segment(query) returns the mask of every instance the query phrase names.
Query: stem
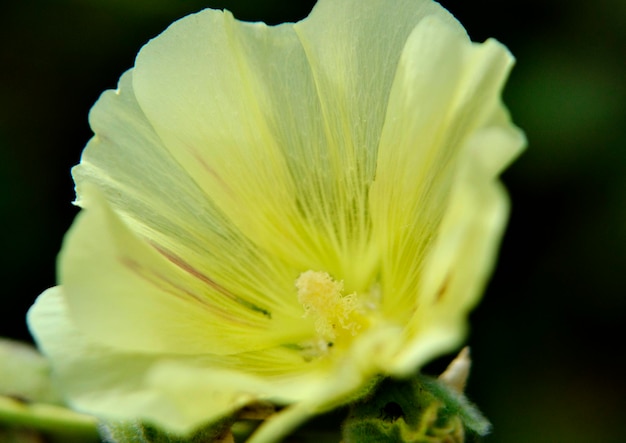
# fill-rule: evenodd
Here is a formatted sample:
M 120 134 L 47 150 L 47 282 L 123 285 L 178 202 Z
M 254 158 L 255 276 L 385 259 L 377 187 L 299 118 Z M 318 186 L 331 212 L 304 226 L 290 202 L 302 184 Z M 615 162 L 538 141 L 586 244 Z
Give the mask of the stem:
M 91 416 L 75 412 L 63 407 L 41 403 L 28 403 L 6 396 L 0 396 L 0 423 L 13 426 L 21 426 L 47 433 L 80 437 L 86 442 L 93 441 L 100 441 L 97 430 L 97 420 Z

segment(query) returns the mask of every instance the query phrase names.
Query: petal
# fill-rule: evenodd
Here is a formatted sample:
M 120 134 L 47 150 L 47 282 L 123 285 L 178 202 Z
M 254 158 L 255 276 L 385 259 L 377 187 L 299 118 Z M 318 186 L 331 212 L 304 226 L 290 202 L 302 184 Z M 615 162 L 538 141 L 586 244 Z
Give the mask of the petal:
M 458 36 L 437 20 L 425 20 L 417 27 L 407 43 L 392 92 L 380 150 L 379 167 L 372 191 L 372 204 L 377 208 L 379 237 L 385 246 L 388 269 L 383 270 L 383 293 L 389 295 L 383 306 L 389 315 L 408 320 L 406 346 L 396 359 L 389 359 L 389 371 L 405 375 L 430 359 L 458 346 L 465 332 L 467 312 L 476 302 L 493 267 L 497 248 L 508 213 L 508 201 L 497 180 L 498 173 L 525 145 L 525 137 L 511 122 L 500 100 L 501 90 L 513 60 L 504 47 L 492 40 L 478 46 Z
M 199 426 L 229 413 L 253 400 L 270 399 L 287 403 L 309 398 L 326 382 L 326 377 L 314 363 L 299 374 L 292 371 L 293 367 L 278 350 L 265 356 L 247 356 L 216 358 L 201 356 L 190 357 L 171 354 L 149 354 L 133 352 L 121 352 L 104 344 L 92 341 L 74 322 L 62 287 L 54 287 L 41 294 L 29 312 L 27 318 L 30 329 L 41 350 L 51 361 L 56 379 L 73 408 L 110 421 L 146 420 L 178 434 L 186 434 Z M 282 379 L 254 375 L 262 358 L 273 359 L 273 365 L 264 367 L 281 374 Z
M 387 103 L 400 57 L 408 37 L 417 24 L 429 17 L 436 17 L 450 29 L 460 35 L 465 35 L 463 28 L 448 12 L 435 2 L 423 0 L 399 0 L 392 3 L 384 0 L 320 0 L 308 18 L 294 26 L 310 64 L 319 100 L 329 150 L 335 149 L 347 158 L 343 162 L 345 166 L 360 167 L 353 179 L 359 185 L 369 183 L 373 177 L 376 169 L 377 151 L 387 108 Z
M 264 25 L 236 22 L 230 14 L 207 10 L 179 21 L 140 51 L 133 80 L 138 102 L 167 149 L 222 211 L 255 245 L 303 270 L 324 270 L 345 280 L 348 291 L 369 289 L 374 277 L 377 253 L 369 241 L 367 186 L 373 177 L 378 143 L 387 98 L 402 45 L 413 26 L 424 16 L 432 13 L 451 23 L 457 23 L 442 8 L 428 1 L 405 1 L 391 9 L 386 2 L 320 1 L 308 19 L 294 26 L 288 24 L 270 28 Z
M 132 230 L 155 246 L 172 262 L 185 262 L 200 273 L 207 274 L 220 286 L 264 310 L 289 317 L 301 315 L 302 309 L 297 302 L 294 291 L 294 281 L 299 273 L 274 257 L 262 253 L 229 222 L 185 171 L 167 151 L 137 104 L 132 86 L 132 72 L 121 77 L 118 91 L 105 91 L 90 113 L 90 123 L 96 135 L 89 143 L 82 156 L 80 164 L 72 170 L 77 185 L 78 203 L 82 206 L 87 205 L 82 190 L 88 183 L 94 185 L 103 192 L 112 207 Z
M 186 354 L 231 354 L 296 342 L 312 334 L 309 325 L 297 318 L 274 315 L 233 294 L 187 262 L 174 260 L 155 247 L 135 236 L 109 207 L 103 197 L 92 187 L 87 187 L 82 191 L 89 206 L 80 214 L 66 237 L 60 257 L 60 278 L 74 320 L 79 328 L 104 343 L 124 349 L 148 352 L 166 352 Z
M 115 352 L 106 346 L 92 342 L 74 325 L 61 287 L 54 287 L 41 294 L 28 313 L 28 321 L 30 329 L 43 352 L 51 359 L 57 380 L 61 384 L 72 407 L 108 420 L 130 420 L 143 419 L 156 423 L 167 423 L 171 429 L 188 432 L 198 425 L 223 415 L 242 405 L 246 400 L 233 385 L 221 384 L 217 390 L 214 385 L 213 395 L 204 398 L 200 410 L 179 409 L 168 395 L 167 391 L 154 386 L 149 381 L 147 375 L 156 366 L 162 363 L 164 356 L 153 356 L 144 354 Z M 191 375 L 179 371 L 174 375 L 185 378 Z
M 288 167 L 284 150 L 290 147 L 278 143 L 276 132 L 284 132 L 294 120 L 301 121 L 306 130 L 290 132 L 290 144 L 302 143 L 311 131 L 306 127 L 312 119 L 308 103 L 315 109 L 315 98 L 309 73 L 296 37 L 290 24 L 269 29 L 264 25 L 237 22 L 228 12 L 207 10 L 178 21 L 143 48 L 137 59 L 134 74 L 134 87 L 138 102 L 166 148 L 228 219 L 261 249 L 303 269 L 311 266 L 309 257 L 323 247 L 324 240 L 316 237 L 314 229 L 305 223 L 298 211 L 293 177 Z M 280 100 L 274 99 L 273 93 L 280 93 Z M 288 94 L 294 95 L 290 100 L 282 99 Z
M 246 372 L 226 370 L 187 364 L 183 361 L 159 361 L 146 376 L 146 384 L 149 388 L 162 393 L 173 416 L 159 418 L 158 425 L 177 434 L 183 434 L 203 423 L 216 418 L 216 414 L 207 415 L 205 411 L 215 409 L 215 404 L 221 405 L 220 415 L 230 412 L 247 404 L 259 400 L 270 400 L 280 403 L 289 403 L 307 398 L 320 383 L 320 379 L 310 374 L 302 379 L 272 384 L 253 376 Z M 136 416 L 141 416 L 142 411 L 135 411 Z
M 424 274 L 419 286 L 420 300 L 416 311 L 407 329 L 410 339 L 403 357 L 406 371 L 415 364 L 415 359 L 426 361 L 438 354 L 420 355 L 416 349 L 424 344 L 423 333 L 440 342 L 440 354 L 458 347 L 465 333 L 469 310 L 477 303 L 495 263 L 499 245 L 509 212 L 509 200 L 496 175 L 526 143 L 524 135 L 507 120 L 507 124 L 503 126 L 504 109 L 496 109 L 483 128 L 469 137 L 463 145 L 460 164 L 447 208 L 432 248 L 425 259 Z
M 29 344 L 7 339 L 0 337 L 0 396 L 18 398 L 28 402 L 34 402 L 52 404 L 62 404 L 59 394 L 51 383 L 49 362 L 36 350 Z
M 406 328 L 407 342 L 395 360 L 390 360 L 390 370 L 400 375 L 411 373 L 415 368 L 444 353 L 452 351 L 459 346 L 466 332 L 468 312 L 478 301 L 495 262 L 496 252 L 508 214 L 508 201 L 504 191 L 498 184 L 485 180 L 486 172 L 473 165 L 473 171 L 466 171 L 459 179 L 437 237 L 424 265 L 424 276 L 419 286 L 420 300 Z
M 316 205 L 328 208 L 322 217 L 330 224 L 339 218 L 337 229 L 345 229 L 348 233 L 341 235 L 352 239 L 353 245 L 343 252 L 341 277 L 345 278 L 346 291 L 368 292 L 377 277 L 380 251 L 371 240 L 371 218 L 375 213 L 369 209 L 368 195 L 369 187 L 376 173 L 378 148 L 389 95 L 401 52 L 412 29 L 429 15 L 437 17 L 461 35 L 465 35 L 463 28 L 448 12 L 435 2 L 408 0 L 390 2 L 382 0 L 321 0 L 316 5 L 308 18 L 294 25 L 310 64 L 320 108 L 324 137 L 311 148 L 303 146 L 318 158 L 333 160 L 316 168 L 309 168 L 302 176 L 312 176 L 308 181 L 312 183 L 329 181 L 319 177 L 328 174 L 335 179 L 330 189 L 324 191 L 327 200 Z M 340 240 L 338 247 L 344 247 L 346 242 Z
M 356 340 L 355 345 L 330 366 L 323 361 L 313 361 L 295 370 L 280 357 L 275 359 L 273 367 L 279 375 L 259 378 L 252 375 L 255 371 L 254 359 L 249 356 L 242 358 L 241 365 L 235 365 L 226 357 L 212 365 L 202 364 L 202 359 L 198 359 L 193 366 L 183 361 L 164 361 L 156 365 L 148 375 L 148 383 L 160 392 L 166 392 L 168 401 L 178 410 L 189 416 L 200 413 L 205 407 L 206 399 L 216 395 L 230 395 L 234 392 L 238 393 L 237 400 L 243 403 L 256 399 L 269 400 L 277 404 L 291 405 L 267 420 L 251 438 L 250 443 L 261 443 L 277 441 L 288 434 L 300 424 L 314 416 L 345 404 L 368 393 L 375 385 L 384 362 L 392 358 L 402 344 L 402 329 L 395 327 L 381 327 L 369 331 Z M 161 424 L 179 432 L 183 430 L 170 420 L 164 420 Z M 232 387 L 232 391 L 222 392 L 225 387 Z M 272 357 L 271 352 L 261 358 Z
M 461 169 L 467 161 L 480 167 L 483 181 L 490 181 L 519 150 L 524 142 L 518 130 L 512 127 L 500 102 L 501 88 L 512 63 L 512 58 L 506 49 L 493 40 L 481 45 L 473 44 L 453 27 L 434 17 L 428 17 L 418 24 L 408 40 L 402 55 L 392 89 L 380 146 L 377 175 L 370 194 L 376 235 L 383 251 L 382 292 L 386 297 L 383 301 L 383 309 L 387 315 L 403 322 L 412 317 L 416 304 L 426 303 L 438 290 L 426 289 L 421 279 L 434 277 L 423 269 L 434 239 L 451 235 L 440 228 L 443 220 L 455 211 L 451 204 L 454 193 L 476 191 L 460 189 L 474 184 L 457 179 Z M 469 141 L 481 138 L 479 145 L 470 159 L 463 153 L 469 149 Z M 470 224 L 476 216 L 476 207 L 469 206 L 467 216 Z M 437 275 L 437 288 L 443 286 L 446 275 Z M 463 224 L 464 219 L 460 215 L 454 221 Z M 498 239 L 499 230 L 488 234 Z M 483 170 L 483 165 L 490 164 L 490 170 Z M 482 185 L 480 192 L 491 192 Z M 477 197 L 466 205 L 481 200 Z

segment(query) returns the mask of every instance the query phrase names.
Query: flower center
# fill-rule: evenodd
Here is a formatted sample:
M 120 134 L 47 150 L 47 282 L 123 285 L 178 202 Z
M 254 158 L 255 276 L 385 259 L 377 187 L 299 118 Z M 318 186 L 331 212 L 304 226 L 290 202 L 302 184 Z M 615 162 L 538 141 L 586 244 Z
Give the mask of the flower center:
M 343 341 L 356 334 L 362 327 L 365 320 L 359 300 L 356 293 L 344 295 L 343 282 L 334 280 L 328 273 L 310 270 L 301 274 L 296 281 L 297 294 L 299 302 L 303 305 L 305 311 L 304 317 L 313 317 L 318 337 L 331 345 L 338 341 Z

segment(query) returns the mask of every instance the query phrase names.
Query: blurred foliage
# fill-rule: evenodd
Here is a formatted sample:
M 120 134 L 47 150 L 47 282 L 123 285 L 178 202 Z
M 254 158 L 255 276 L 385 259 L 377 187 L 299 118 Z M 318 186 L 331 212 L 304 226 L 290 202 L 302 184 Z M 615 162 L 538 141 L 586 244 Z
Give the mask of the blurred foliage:
M 500 263 L 483 303 L 472 315 L 471 345 L 475 364 L 467 393 L 494 423 L 494 433 L 484 441 L 514 443 L 591 442 L 616 443 L 624 441 L 623 419 L 626 415 L 622 331 L 626 316 L 626 279 L 622 276 L 626 255 L 626 30 L 626 3 L 622 0 L 525 0 L 450 0 L 441 2 L 464 23 L 474 41 L 494 37 L 508 45 L 518 61 L 504 95 L 517 124 L 526 130 L 530 148 L 504 176 L 513 201 L 512 219 L 503 244 Z M 206 7 L 228 7 L 238 18 L 273 23 L 297 20 L 307 15 L 314 1 L 90 0 L 10 0 L 0 4 L 0 171 L 2 302 L 0 313 L 0 335 L 29 340 L 23 314 L 39 293 L 54 283 L 55 255 L 76 211 L 70 204 L 74 194 L 68 169 L 79 161 L 80 152 L 91 134 L 86 120 L 89 109 L 103 89 L 114 88 L 121 72 L 131 67 L 137 50 L 175 19 Z

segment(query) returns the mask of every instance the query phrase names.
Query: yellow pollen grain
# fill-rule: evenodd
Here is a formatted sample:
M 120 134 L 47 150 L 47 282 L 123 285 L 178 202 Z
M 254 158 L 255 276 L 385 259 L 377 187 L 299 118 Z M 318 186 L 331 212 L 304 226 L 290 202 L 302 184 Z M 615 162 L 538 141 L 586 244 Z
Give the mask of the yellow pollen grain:
M 298 291 L 298 299 L 305 309 L 304 317 L 311 316 L 314 320 L 317 333 L 323 339 L 333 341 L 343 330 L 353 335 L 360 329 L 360 325 L 354 321 L 353 315 L 358 307 L 358 301 L 356 293 L 343 295 L 343 282 L 334 281 L 328 273 L 310 270 L 301 274 L 296 281 L 296 287 Z

